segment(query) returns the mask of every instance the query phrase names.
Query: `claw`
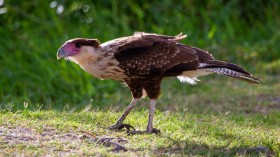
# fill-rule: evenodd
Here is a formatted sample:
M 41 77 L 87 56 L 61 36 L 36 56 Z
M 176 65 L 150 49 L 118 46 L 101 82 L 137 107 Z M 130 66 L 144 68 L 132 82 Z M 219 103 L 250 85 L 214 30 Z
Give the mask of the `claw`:
M 151 132 L 152 133 L 156 134 L 160 134 L 161 133 L 159 129 L 153 128 Z M 148 131 L 147 133 L 149 133 Z
M 128 133 L 131 129 L 134 131 L 136 130 L 134 127 L 129 124 L 122 124 L 120 125 L 114 125 L 108 128 L 111 130 L 120 130 L 124 128 L 127 130 Z
M 143 134 L 157 134 L 157 135 L 161 133 L 159 129 L 157 129 L 153 128 L 151 132 L 147 131 L 148 130 L 144 131 L 140 131 L 136 130 L 130 131 L 127 132 L 129 136 L 130 135 Z

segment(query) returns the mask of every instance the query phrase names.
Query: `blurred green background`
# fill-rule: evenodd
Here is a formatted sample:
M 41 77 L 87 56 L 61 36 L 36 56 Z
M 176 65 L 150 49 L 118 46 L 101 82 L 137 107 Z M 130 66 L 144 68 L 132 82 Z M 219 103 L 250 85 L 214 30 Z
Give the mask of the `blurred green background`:
M 92 38 L 97 38 L 102 42 L 123 36 L 131 35 L 136 31 L 142 31 L 162 34 L 175 35 L 181 32 L 189 36 L 183 43 L 202 48 L 209 51 L 218 59 L 240 64 L 256 75 L 275 75 L 280 74 L 280 23 L 279 0 L 258 0 L 252 1 L 234 0 L 230 1 L 222 0 L 208 0 L 204 1 L 188 0 L 164 0 L 160 1 L 150 0 L 135 1 L 129 0 L 125 1 L 117 0 L 74 1 L 60 0 L 56 1 L 50 0 L 34 0 L 24 1 L 12 0 L 6 1 L 0 0 L 0 103 L 2 108 L 11 107 L 15 109 L 22 109 L 24 101 L 34 108 L 54 108 L 61 109 L 67 106 L 77 106 L 81 108 L 89 104 L 101 107 L 113 103 L 129 102 L 130 96 L 129 91 L 117 82 L 109 80 L 102 81 L 94 78 L 82 70 L 76 65 L 67 61 L 56 61 L 56 50 L 68 39 L 77 37 Z M 171 86 L 182 90 L 191 89 L 187 85 L 181 86 L 179 81 L 171 81 Z

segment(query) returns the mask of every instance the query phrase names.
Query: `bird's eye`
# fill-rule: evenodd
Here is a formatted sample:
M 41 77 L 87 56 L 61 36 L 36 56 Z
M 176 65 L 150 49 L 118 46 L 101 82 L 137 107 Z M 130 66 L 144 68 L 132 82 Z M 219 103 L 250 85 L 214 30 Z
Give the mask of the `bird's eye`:
M 82 46 L 81 43 L 80 44 L 79 42 L 75 44 L 76 49 L 77 48 L 80 48 Z

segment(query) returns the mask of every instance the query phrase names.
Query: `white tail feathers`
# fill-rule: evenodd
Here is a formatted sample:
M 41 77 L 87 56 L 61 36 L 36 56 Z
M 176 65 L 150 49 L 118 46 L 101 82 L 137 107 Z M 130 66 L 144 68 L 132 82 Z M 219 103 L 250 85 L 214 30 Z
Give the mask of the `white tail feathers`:
M 187 83 L 193 85 L 195 85 L 198 80 L 197 77 L 207 75 L 212 73 L 216 73 L 221 75 L 225 75 L 231 77 L 244 81 L 255 84 L 260 84 L 261 80 L 257 78 L 254 77 L 248 73 L 244 73 L 227 68 L 223 67 L 217 67 L 213 68 L 209 68 L 201 69 L 190 71 L 186 71 L 181 75 L 176 77 L 183 83 Z
M 177 77 L 180 81 L 180 82 L 185 83 L 192 84 L 190 85 L 195 85 L 197 80 L 198 81 L 200 81 L 196 78 L 192 78 L 184 76 L 180 75 L 182 76 L 177 76 Z
M 192 85 L 196 84 L 197 81 L 200 81 L 196 78 L 198 77 L 207 75 L 213 73 L 213 72 L 208 69 L 197 69 L 199 70 L 195 70 L 187 71 L 183 72 L 182 75 L 176 77 L 183 83 L 187 83 Z

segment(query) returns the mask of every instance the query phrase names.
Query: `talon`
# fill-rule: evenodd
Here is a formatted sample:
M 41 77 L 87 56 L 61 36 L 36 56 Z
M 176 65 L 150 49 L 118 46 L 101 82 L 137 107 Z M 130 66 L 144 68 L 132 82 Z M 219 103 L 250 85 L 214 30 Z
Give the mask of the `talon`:
M 146 129 L 146 133 L 150 134 L 154 133 L 155 134 L 160 134 L 160 130 L 155 128 L 154 127 L 151 131 L 147 130 Z
M 159 129 L 153 128 L 151 132 L 152 133 L 156 134 L 160 134 L 161 132 Z
M 142 134 L 147 133 L 144 131 L 134 130 L 133 131 L 129 131 L 128 130 L 127 135 L 134 135 L 139 134 L 137 135 Z
M 151 132 L 147 131 L 149 130 L 143 131 L 136 130 L 130 131 L 127 132 L 129 136 L 130 135 L 143 134 L 157 134 L 157 135 L 161 133 L 159 129 L 157 129 L 153 128 Z
M 135 131 L 136 129 L 132 126 L 129 124 L 123 124 L 119 126 L 119 130 L 123 129 L 124 127 L 127 131 L 128 133 L 131 129 Z
M 128 133 L 131 129 L 135 131 L 135 128 L 129 124 L 123 124 L 119 125 L 114 125 L 108 128 L 111 130 L 120 130 L 124 128 L 127 130 Z

